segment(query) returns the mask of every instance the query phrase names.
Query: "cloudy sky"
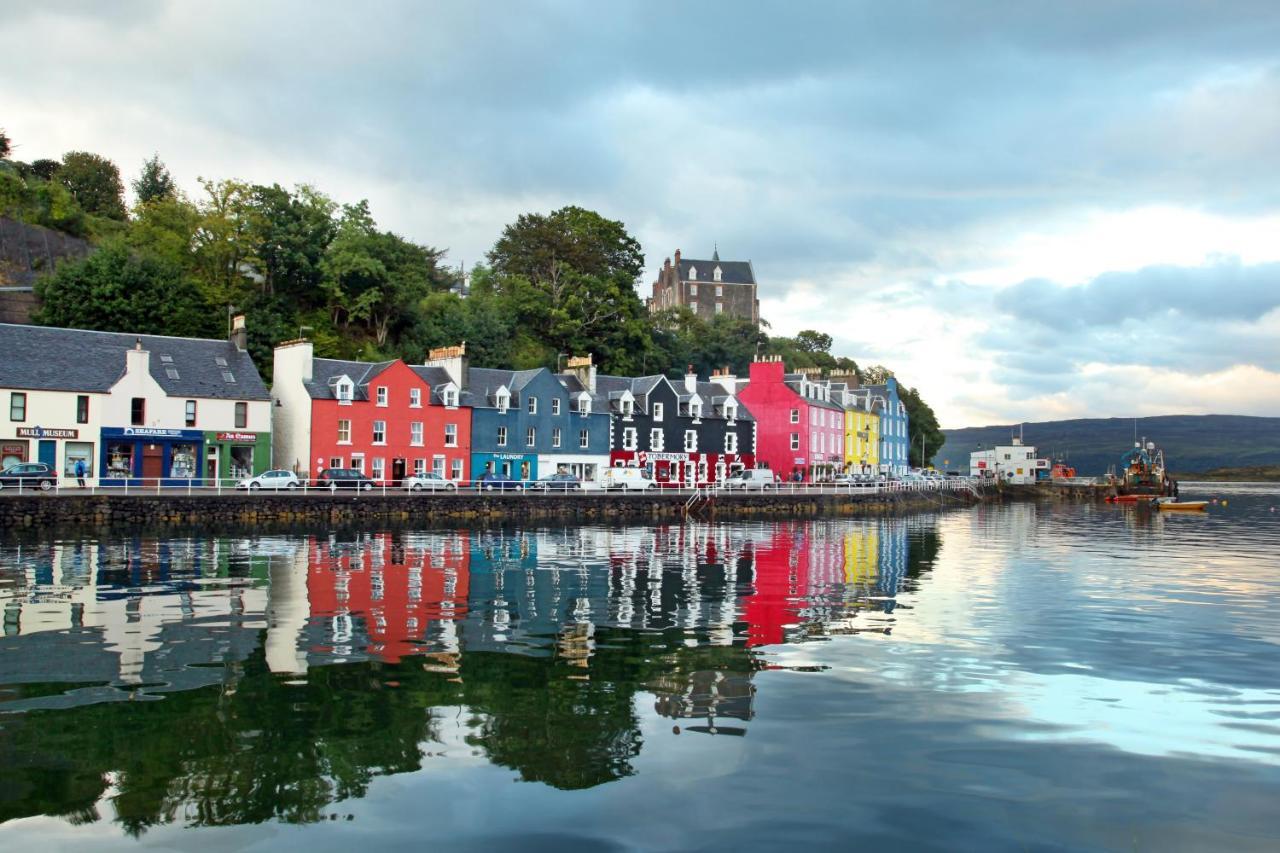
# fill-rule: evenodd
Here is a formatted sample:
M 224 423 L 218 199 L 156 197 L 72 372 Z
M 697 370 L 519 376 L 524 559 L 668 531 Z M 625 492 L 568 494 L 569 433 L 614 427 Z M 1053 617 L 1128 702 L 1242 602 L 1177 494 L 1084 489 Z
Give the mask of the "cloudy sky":
M 79 2 L 9 2 L 1 24 L 0 121 L 27 160 L 84 148 L 112 157 L 129 177 L 156 150 L 189 192 L 199 176 L 314 184 L 344 202 L 368 197 L 380 222 L 415 240 L 447 248 L 453 262 L 474 263 L 518 213 L 578 203 L 624 222 L 644 245 L 649 268 L 641 290 L 672 251 L 754 261 L 764 314 L 779 335 L 813 327 L 834 335 L 837 352 L 890 367 L 924 394 L 947 427 L 1066 417 L 1208 412 L 1280 415 L 1280 3 L 1256 2 L 759 3 L 569 2 Z

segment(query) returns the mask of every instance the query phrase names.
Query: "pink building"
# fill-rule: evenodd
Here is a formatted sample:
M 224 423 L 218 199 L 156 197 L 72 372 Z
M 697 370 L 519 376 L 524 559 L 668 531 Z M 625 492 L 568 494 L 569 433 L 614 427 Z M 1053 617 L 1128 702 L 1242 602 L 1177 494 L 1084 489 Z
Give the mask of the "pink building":
M 757 424 L 756 459 L 758 466 L 771 468 L 781 479 L 811 482 L 826 480 L 843 469 L 844 409 L 831 399 L 829 383 L 811 380 L 805 373 L 787 374 L 780 356 L 767 356 L 751 365 L 749 382 L 738 391 L 738 399 L 754 416 Z

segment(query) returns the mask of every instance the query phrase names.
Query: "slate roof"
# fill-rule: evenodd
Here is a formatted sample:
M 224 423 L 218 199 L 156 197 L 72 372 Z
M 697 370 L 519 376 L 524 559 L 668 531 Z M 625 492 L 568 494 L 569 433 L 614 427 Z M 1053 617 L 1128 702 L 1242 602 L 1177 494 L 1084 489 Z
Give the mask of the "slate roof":
M 750 261 L 721 261 L 713 259 L 707 260 L 681 258 L 679 266 L 679 278 L 683 281 L 689 281 L 689 269 L 696 267 L 698 276 L 696 283 L 729 284 L 755 284 L 754 272 Z M 718 283 L 713 280 L 713 271 L 717 265 L 721 268 L 722 276 Z
M 730 396 L 723 387 L 715 383 L 699 381 L 696 386 L 698 394 L 708 406 L 708 411 L 713 410 L 717 417 L 723 417 L 723 406 Z M 755 420 L 753 416 L 738 399 L 737 420 Z M 736 393 L 732 396 L 736 398 Z
M 573 405 L 576 406 L 576 399 L 585 391 L 590 392 L 574 373 L 562 373 L 555 376 L 569 393 L 574 401 Z M 608 397 L 598 392 L 591 395 L 590 413 L 595 414 L 608 414 L 610 410 Z
M 427 383 L 431 390 L 431 398 L 436 404 L 443 405 L 444 403 L 442 392 L 443 387 L 454 381 L 445 368 L 435 366 L 409 365 L 410 369 Z M 476 399 L 469 389 L 461 389 L 458 396 L 458 406 L 473 407 Z
M 249 355 L 228 341 L 5 324 L 0 324 L 0 388 L 107 393 L 126 372 L 126 353 L 139 342 L 150 354 L 150 374 L 168 396 L 214 399 L 269 400 L 269 393 Z M 224 373 L 234 378 L 229 382 Z
M 333 382 L 345 374 L 354 382 L 353 400 L 368 400 L 368 382 L 396 362 L 390 361 L 376 363 L 320 358 L 315 358 L 312 369 L 313 375 L 312 380 L 304 384 L 310 396 L 314 399 L 336 399 Z

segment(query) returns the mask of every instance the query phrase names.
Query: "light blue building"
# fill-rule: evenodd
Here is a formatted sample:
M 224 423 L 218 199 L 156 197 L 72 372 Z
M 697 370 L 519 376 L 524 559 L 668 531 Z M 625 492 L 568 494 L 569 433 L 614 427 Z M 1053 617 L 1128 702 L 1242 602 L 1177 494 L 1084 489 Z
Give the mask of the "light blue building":
M 908 428 L 909 423 L 905 405 L 900 399 L 897 379 L 889 376 L 884 384 L 864 386 L 863 390 L 868 391 L 874 409 L 880 416 L 880 469 L 882 473 L 899 475 L 909 470 L 908 451 L 909 447 Z

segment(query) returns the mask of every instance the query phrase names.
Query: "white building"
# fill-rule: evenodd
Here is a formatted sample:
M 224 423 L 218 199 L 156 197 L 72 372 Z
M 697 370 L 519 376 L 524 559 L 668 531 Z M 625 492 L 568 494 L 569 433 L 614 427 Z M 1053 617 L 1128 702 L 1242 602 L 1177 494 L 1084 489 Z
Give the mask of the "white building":
M 1014 437 L 1009 445 L 998 445 L 990 449 L 979 450 L 971 453 L 970 470 L 971 476 L 997 479 L 1014 484 L 1033 484 L 1046 475 L 1049 468 L 1049 460 L 1037 458 L 1035 447 L 1023 445 L 1021 439 Z M 1043 470 L 1046 474 L 1037 474 Z
M 229 341 L 0 324 L 0 405 L 7 405 L 8 418 L 0 418 L 0 461 L 5 465 L 19 461 L 38 461 L 53 465 L 64 478 L 75 478 L 77 462 L 84 462 L 86 476 L 107 483 L 162 482 L 175 485 L 214 476 L 227 478 L 262 472 L 270 465 L 270 398 L 247 351 L 243 318 L 238 317 Z

